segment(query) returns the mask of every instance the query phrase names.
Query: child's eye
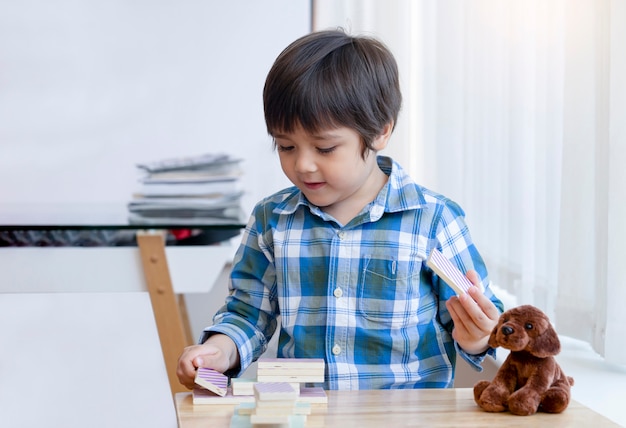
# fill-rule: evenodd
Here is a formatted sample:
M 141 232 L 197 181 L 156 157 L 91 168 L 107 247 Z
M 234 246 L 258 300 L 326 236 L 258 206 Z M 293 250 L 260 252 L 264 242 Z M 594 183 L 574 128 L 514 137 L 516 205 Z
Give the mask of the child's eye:
M 317 149 L 319 153 L 324 154 L 328 154 L 334 151 L 336 148 L 334 145 L 333 147 L 327 148 L 319 148 Z
M 293 146 L 289 146 L 277 145 L 277 150 L 281 152 L 287 152 L 293 150 Z

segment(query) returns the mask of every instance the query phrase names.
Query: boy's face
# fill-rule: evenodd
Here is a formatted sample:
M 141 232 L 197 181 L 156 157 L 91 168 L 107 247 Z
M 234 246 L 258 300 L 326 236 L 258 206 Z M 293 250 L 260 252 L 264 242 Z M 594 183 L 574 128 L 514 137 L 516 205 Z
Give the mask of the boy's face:
M 289 180 L 302 191 L 309 201 L 322 209 L 344 224 L 358 214 L 364 206 L 373 200 L 387 180 L 387 176 L 378 168 L 375 153 L 367 152 L 364 159 L 362 155 L 362 145 L 360 135 L 351 128 L 344 127 L 328 129 L 312 135 L 306 132 L 299 126 L 293 133 L 278 133 L 274 136 L 282 168 Z M 386 132 L 374 141 L 373 146 L 376 151 L 383 149 L 391 132 Z

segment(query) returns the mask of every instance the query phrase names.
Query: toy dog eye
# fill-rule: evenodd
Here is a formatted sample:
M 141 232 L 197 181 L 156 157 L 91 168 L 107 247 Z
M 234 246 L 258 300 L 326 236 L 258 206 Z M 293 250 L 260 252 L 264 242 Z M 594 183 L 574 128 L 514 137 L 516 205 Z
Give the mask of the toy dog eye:
M 524 326 L 526 330 L 530 330 L 533 329 L 533 324 L 529 323 L 526 323 Z

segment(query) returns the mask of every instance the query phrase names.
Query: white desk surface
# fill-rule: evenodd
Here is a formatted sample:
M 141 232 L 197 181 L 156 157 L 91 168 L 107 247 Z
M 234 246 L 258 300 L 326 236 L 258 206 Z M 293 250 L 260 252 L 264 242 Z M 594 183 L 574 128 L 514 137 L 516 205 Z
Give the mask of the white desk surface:
M 148 292 L 101 293 L 0 293 L 0 426 L 14 428 L 29 427 L 63 428 L 82 427 L 176 427 L 176 416 Z

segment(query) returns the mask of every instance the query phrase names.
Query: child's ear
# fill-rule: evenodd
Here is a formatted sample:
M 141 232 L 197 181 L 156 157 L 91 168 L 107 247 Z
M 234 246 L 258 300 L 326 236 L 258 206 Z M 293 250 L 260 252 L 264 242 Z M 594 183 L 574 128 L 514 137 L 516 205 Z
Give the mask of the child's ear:
M 384 126 L 381 135 L 377 136 L 372 145 L 373 149 L 376 151 L 380 151 L 384 149 L 387 145 L 392 133 L 394 126 L 393 120 Z

